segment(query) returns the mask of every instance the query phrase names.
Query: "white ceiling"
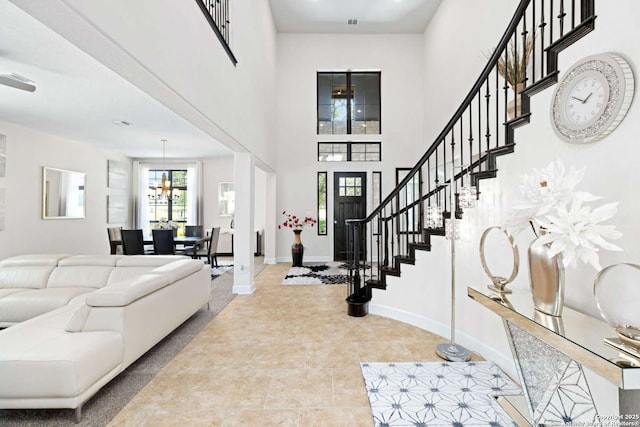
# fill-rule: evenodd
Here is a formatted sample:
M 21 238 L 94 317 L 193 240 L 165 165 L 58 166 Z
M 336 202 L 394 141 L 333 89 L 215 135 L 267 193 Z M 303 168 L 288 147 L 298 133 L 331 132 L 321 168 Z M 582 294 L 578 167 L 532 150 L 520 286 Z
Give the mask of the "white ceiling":
M 160 158 L 162 154 L 161 138 L 167 140 L 166 155 L 170 158 L 208 157 L 231 154 L 230 150 L 171 111 L 127 81 L 104 66 L 9 1 L 0 1 L 0 73 L 17 73 L 34 81 L 38 89 L 32 93 L 0 85 L 0 119 L 59 136 L 96 145 L 101 148 L 135 158 Z M 269 0 L 278 32 L 357 33 L 422 33 L 441 0 Z M 111 122 L 121 120 L 132 122 L 132 126 L 115 125 Z M 358 18 L 357 26 L 347 26 L 346 21 L 350 18 Z
M 269 0 L 277 30 L 284 33 L 423 33 L 436 10 L 442 0 Z M 353 18 L 359 19 L 357 25 L 347 25 L 347 21 Z

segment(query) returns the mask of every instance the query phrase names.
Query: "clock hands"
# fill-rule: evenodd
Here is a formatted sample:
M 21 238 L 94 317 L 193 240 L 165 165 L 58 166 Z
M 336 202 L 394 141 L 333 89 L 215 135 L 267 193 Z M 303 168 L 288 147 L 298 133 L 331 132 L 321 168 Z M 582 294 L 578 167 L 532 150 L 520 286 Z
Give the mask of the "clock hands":
M 593 92 L 590 92 L 587 96 L 586 98 L 582 99 L 576 97 L 572 95 L 571 98 L 572 98 L 578 101 L 582 104 L 585 104 L 587 101 L 591 96 Z

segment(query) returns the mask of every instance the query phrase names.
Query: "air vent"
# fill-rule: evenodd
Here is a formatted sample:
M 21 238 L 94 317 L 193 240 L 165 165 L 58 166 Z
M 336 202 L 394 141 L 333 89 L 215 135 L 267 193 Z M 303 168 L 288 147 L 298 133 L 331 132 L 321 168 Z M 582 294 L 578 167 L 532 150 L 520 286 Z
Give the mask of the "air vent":
M 132 126 L 133 124 L 133 123 L 123 120 L 113 120 L 112 123 L 116 125 L 123 126 Z
M 350 18 L 352 19 L 348 19 L 348 25 L 357 25 L 358 21 L 358 19 L 356 18 Z

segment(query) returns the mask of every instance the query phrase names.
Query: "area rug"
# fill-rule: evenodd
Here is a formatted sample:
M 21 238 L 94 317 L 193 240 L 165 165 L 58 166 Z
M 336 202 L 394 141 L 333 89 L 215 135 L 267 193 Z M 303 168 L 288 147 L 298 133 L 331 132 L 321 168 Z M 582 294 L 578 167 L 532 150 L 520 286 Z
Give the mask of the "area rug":
M 513 427 L 517 425 L 496 402 L 494 395 L 521 395 L 521 389 L 492 362 L 434 362 L 432 363 L 361 363 L 361 369 L 366 384 L 375 426 L 379 427 L 406 426 L 445 426 L 464 427 L 468 426 Z
M 301 267 L 292 267 L 282 281 L 282 285 L 335 285 L 348 283 L 349 273 L 345 263 L 337 262 L 331 262 L 329 263 L 306 263 Z
M 215 266 L 211 267 L 211 279 L 215 279 L 223 274 L 228 272 L 232 270 L 233 268 L 233 264 L 224 265 L 220 264 L 216 267 Z

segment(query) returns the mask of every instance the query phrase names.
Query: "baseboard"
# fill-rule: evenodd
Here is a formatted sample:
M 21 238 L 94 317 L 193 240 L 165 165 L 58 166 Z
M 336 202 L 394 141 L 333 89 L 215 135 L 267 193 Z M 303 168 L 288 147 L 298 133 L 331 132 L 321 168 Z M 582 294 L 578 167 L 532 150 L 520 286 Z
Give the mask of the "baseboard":
M 252 294 L 254 293 L 256 289 L 255 282 L 251 282 L 251 284 L 247 285 L 234 285 L 232 289 L 232 293 L 240 295 L 247 295 Z
M 450 337 L 450 326 L 419 315 L 387 306 L 369 303 L 369 313 L 397 320 L 417 327 L 447 338 Z M 493 362 L 501 368 L 504 372 L 517 381 L 518 376 L 515 367 L 514 361 L 510 355 L 506 355 L 488 346 L 483 342 L 463 332 L 456 330 L 456 342 L 470 350 L 481 355 L 485 359 Z
M 266 264 L 275 264 L 277 263 L 277 259 L 275 258 L 264 258 L 263 263 Z

